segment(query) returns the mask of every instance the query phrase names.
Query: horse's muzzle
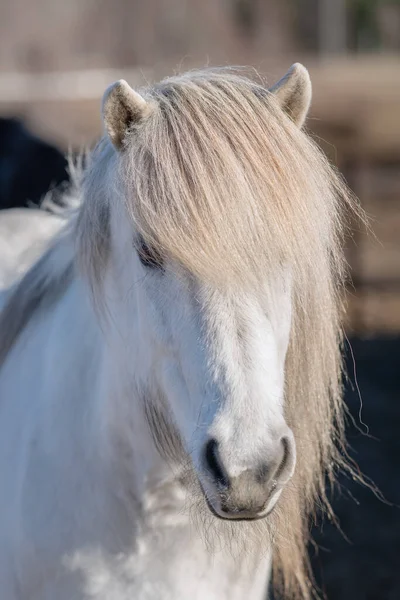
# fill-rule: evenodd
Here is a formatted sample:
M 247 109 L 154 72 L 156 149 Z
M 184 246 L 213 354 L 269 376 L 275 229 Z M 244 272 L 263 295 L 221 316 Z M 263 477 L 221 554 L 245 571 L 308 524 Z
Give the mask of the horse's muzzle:
M 282 436 L 277 443 L 274 455 L 267 461 L 259 463 L 252 468 L 246 468 L 234 476 L 230 476 L 229 472 L 236 471 L 233 465 L 224 464 L 218 441 L 213 438 L 206 443 L 203 454 L 203 468 L 205 475 L 205 480 L 202 485 L 210 510 L 217 516 L 224 519 L 237 520 L 251 520 L 263 518 L 269 514 L 274 506 L 283 488 L 293 474 L 295 461 L 295 444 L 291 431 L 288 435 Z

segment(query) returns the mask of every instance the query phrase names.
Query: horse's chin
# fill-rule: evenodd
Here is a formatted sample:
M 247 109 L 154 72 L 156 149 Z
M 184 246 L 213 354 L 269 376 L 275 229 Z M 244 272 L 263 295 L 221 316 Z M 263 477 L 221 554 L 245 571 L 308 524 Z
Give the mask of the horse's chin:
M 221 521 L 228 521 L 232 523 L 239 522 L 248 522 L 259 521 L 267 518 L 273 511 L 281 494 L 281 490 L 277 491 L 276 493 L 271 496 L 265 509 L 263 512 L 257 515 L 249 517 L 249 516 L 239 516 L 234 515 L 226 516 L 215 508 L 210 501 L 200 481 L 201 491 L 208 509 L 212 515 Z
M 269 512 L 265 512 L 265 514 L 258 515 L 254 517 L 230 517 L 224 516 L 216 511 L 216 510 L 209 501 L 205 495 L 205 501 L 209 510 L 213 516 L 222 521 L 234 522 L 245 522 L 243 521 L 251 522 L 265 519 L 270 513 L 273 509 Z

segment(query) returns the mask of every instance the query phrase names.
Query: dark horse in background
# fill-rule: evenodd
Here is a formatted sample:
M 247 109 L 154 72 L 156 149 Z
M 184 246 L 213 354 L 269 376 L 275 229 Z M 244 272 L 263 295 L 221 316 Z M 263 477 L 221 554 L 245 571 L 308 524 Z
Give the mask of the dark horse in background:
M 54 193 L 54 202 L 60 201 L 62 191 L 69 181 L 68 166 L 67 160 L 63 153 L 55 147 L 32 134 L 21 121 L 13 118 L 0 118 L 0 209 L 40 205 L 43 198 L 51 189 Z
M 329 600 L 398 600 L 400 596 L 400 571 L 398 563 L 400 552 L 400 424 L 400 339 L 366 339 L 353 338 L 350 342 L 354 353 L 356 368 L 348 344 L 346 356 L 349 380 L 346 384 L 346 399 L 350 412 L 347 437 L 351 446 L 350 452 L 364 474 L 371 478 L 391 504 L 380 501 L 370 490 L 343 478 L 339 479 L 342 488 L 333 495 L 333 508 L 346 539 L 332 523 L 326 522 L 322 529 L 315 529 L 314 536 L 318 549 L 311 547 L 310 554 L 316 579 Z M 63 205 L 62 197 L 69 185 L 68 163 L 65 157 L 58 149 L 30 133 L 18 119 L 0 117 L 0 209 L 41 205 L 43 199 L 50 190 L 53 203 Z M 369 436 L 365 425 L 353 426 L 360 423 L 360 415 L 369 428 Z M 360 414 L 360 397 L 358 388 L 362 398 L 363 406 Z

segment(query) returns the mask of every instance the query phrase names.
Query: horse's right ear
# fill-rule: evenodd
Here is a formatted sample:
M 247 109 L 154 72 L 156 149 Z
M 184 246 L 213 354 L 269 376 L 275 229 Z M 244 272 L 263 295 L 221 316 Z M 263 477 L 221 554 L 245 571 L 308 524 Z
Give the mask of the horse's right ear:
M 277 82 L 269 91 L 275 95 L 281 108 L 300 129 L 303 125 L 310 107 L 312 92 L 310 77 L 306 68 L 299 63 L 294 63 L 284 77 Z
M 126 81 L 120 80 L 109 87 L 104 94 L 102 105 L 102 111 L 104 126 L 113 144 L 118 150 L 122 148 L 125 136 L 130 126 L 139 121 L 148 113 L 149 106 L 142 96 L 133 90 Z

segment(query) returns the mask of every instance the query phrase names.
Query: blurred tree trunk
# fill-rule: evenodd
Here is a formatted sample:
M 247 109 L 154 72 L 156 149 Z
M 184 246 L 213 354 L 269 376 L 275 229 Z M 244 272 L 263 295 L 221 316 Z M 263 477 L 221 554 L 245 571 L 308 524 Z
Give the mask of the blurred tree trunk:
M 376 14 L 377 22 L 381 44 L 381 49 L 392 52 L 400 50 L 400 4 L 391 2 L 383 2 L 378 5 Z
M 347 52 L 347 11 L 346 0 L 319 0 L 319 51 L 322 55 L 343 54 Z

